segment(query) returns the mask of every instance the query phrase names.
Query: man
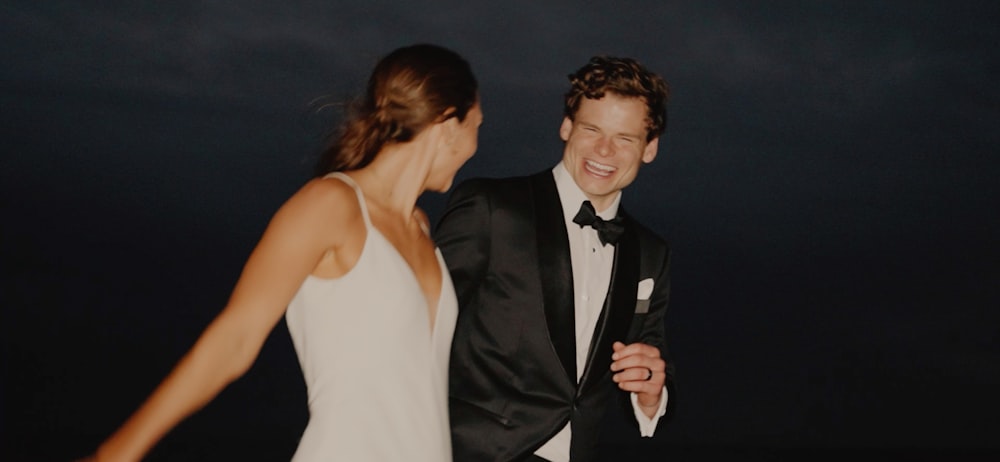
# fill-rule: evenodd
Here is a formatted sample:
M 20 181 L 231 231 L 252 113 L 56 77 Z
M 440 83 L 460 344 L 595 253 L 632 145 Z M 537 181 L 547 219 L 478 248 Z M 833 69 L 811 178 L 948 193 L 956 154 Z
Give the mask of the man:
M 558 462 L 595 460 L 600 422 L 609 403 L 619 394 L 638 424 L 641 436 L 651 436 L 673 391 L 673 367 L 666 362 L 664 319 L 669 292 L 668 247 L 663 240 L 628 216 L 620 206 L 621 190 L 633 182 L 641 165 L 653 161 L 666 121 L 667 83 L 630 58 L 596 57 L 570 77 L 572 85 L 565 98 L 565 116 L 558 132 L 565 143 L 562 160 L 555 168 L 527 177 L 470 180 L 455 188 L 435 236 L 451 272 L 459 301 L 460 312 L 452 347 L 449 393 L 454 458 L 457 462 L 540 460 Z

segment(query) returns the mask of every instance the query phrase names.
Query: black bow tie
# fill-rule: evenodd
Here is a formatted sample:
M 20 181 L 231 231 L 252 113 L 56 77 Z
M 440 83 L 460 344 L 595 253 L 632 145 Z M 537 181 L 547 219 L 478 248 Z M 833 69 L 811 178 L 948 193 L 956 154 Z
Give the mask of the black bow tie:
M 593 206 L 590 201 L 584 201 L 581 206 L 579 211 L 572 221 L 582 227 L 588 225 L 595 229 L 602 244 L 608 244 L 615 245 L 624 231 L 623 221 L 620 216 L 610 220 L 605 220 L 597 215 Z

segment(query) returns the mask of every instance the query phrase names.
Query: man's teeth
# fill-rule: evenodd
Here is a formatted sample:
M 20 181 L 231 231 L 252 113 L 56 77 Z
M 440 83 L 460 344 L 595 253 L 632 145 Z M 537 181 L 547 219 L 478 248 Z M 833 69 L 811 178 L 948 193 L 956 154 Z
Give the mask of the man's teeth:
M 599 173 L 604 173 L 609 174 L 615 170 L 614 167 L 603 165 L 589 160 L 585 162 L 589 169 L 595 170 Z

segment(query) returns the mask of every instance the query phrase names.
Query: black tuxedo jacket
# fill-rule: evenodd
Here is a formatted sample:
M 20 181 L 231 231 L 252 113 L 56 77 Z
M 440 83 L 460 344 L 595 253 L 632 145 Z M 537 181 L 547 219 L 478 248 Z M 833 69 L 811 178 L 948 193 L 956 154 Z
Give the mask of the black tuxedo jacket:
M 664 335 L 664 319 L 669 293 L 669 249 L 664 241 L 623 213 L 625 230 L 616 248 L 610 286 L 579 385 L 576 379 L 574 297 L 568 239 L 561 205 L 550 169 L 531 176 L 502 179 L 473 179 L 456 187 L 434 235 L 451 273 L 458 297 L 460 311 L 452 346 L 449 391 L 454 461 L 517 461 L 533 453 L 568 422 L 572 422 L 571 459 L 575 462 L 595 459 L 600 425 L 610 399 L 621 393 L 630 416 L 632 411 L 626 394 L 618 390 L 609 376 L 613 341 L 644 342 L 658 347 L 668 364 L 667 379 L 671 407 L 676 399 Z M 647 301 L 637 301 L 637 284 L 648 277 L 655 281 L 652 295 Z

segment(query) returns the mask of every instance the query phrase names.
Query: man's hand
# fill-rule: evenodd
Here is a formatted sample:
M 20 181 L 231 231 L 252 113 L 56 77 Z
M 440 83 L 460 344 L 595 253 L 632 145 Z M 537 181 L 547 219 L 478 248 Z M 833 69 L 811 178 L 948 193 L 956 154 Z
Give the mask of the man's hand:
M 654 413 L 659 404 L 666 376 L 665 371 L 666 362 L 660 357 L 660 352 L 658 348 L 644 343 L 635 343 L 626 345 L 621 342 L 614 342 L 611 369 L 614 373 L 612 378 L 622 390 L 636 393 L 639 405 L 647 415 Z

